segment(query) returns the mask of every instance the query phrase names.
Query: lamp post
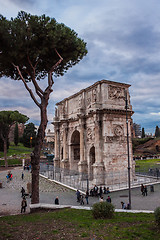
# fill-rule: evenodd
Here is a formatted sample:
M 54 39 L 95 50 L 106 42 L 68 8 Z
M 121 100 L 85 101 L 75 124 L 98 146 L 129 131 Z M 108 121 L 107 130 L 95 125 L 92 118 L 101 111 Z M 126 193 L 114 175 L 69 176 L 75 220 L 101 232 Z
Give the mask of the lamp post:
M 129 146 L 129 140 L 128 125 L 128 113 L 127 111 L 128 107 L 127 92 L 126 90 L 125 92 L 125 102 L 126 116 L 126 120 L 127 134 L 127 146 L 128 160 L 128 180 L 129 194 L 129 209 L 131 209 L 131 190 L 130 175 L 130 161 Z

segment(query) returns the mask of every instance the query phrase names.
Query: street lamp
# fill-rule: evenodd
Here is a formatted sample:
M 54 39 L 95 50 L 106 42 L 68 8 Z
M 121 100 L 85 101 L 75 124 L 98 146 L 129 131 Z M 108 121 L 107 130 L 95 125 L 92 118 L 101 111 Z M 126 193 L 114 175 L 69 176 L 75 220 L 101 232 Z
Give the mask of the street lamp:
M 31 135 L 30 140 L 30 146 L 32 149 L 32 139 L 33 139 Z
M 127 134 L 127 146 L 128 160 L 128 180 L 129 194 L 129 209 L 131 209 L 131 190 L 130 175 L 130 161 L 129 146 L 129 140 L 128 125 L 128 113 L 127 111 L 128 107 L 127 92 L 126 90 L 125 92 L 125 102 L 126 116 L 126 120 Z

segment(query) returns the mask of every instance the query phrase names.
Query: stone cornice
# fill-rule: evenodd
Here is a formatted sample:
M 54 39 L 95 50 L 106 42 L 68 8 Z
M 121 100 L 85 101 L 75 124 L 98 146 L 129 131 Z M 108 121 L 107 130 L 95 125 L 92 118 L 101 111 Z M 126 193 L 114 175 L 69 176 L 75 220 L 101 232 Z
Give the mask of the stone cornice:
M 72 95 L 67 98 L 66 98 L 61 101 L 55 104 L 58 105 L 56 106 L 60 105 L 66 101 L 71 99 L 79 95 L 79 94 L 83 94 L 81 93 L 86 92 L 100 84 L 105 83 L 109 85 L 123 87 L 128 88 L 132 85 L 118 82 L 116 82 L 108 80 L 100 80 L 102 81 L 98 81 L 92 85 L 84 89 L 83 89 L 76 93 Z

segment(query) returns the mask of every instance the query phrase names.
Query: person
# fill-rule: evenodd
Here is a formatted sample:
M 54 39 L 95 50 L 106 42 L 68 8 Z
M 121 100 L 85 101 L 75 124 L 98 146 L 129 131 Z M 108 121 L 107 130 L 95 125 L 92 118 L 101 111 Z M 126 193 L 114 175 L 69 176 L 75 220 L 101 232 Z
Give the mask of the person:
M 24 178 L 24 173 L 22 171 L 22 176 L 21 177 L 23 181 Z
M 77 194 L 77 202 L 80 202 L 80 192 L 77 188 L 76 196 Z
M 144 197 L 144 186 L 145 185 L 141 184 L 141 192 Z
M 103 192 L 105 195 L 107 192 L 107 190 L 105 186 L 104 185 Z
M 22 197 L 25 196 L 25 189 L 22 187 L 21 191 Z
M 127 208 L 125 203 L 122 201 L 121 203 L 122 209 L 126 209 Z
M 100 196 L 99 202 L 103 202 L 104 201 L 102 196 L 101 198 Z
M 105 200 L 109 203 L 111 203 L 111 197 L 109 195 L 108 198 Z
M 147 196 L 147 191 L 148 193 L 147 187 L 145 184 L 144 189 L 144 196 Z
M 21 203 L 21 213 L 26 211 L 27 203 L 26 199 L 25 198 L 24 196 Z
M 95 196 L 99 195 L 98 194 L 98 187 L 95 185 L 93 189 L 94 195 Z
M 58 195 L 55 199 L 55 204 L 58 205 L 59 205 L 59 200 Z
M 107 194 L 110 193 L 109 187 L 107 187 L 106 192 Z
M 100 187 L 99 192 L 99 196 L 101 197 L 103 193 L 103 191 L 102 187 Z
M 89 204 L 88 200 L 89 194 L 88 190 L 87 190 L 85 195 L 86 203 Z
M 82 193 L 80 196 L 80 204 L 83 205 L 84 205 L 84 199 L 83 201 L 84 197 Z

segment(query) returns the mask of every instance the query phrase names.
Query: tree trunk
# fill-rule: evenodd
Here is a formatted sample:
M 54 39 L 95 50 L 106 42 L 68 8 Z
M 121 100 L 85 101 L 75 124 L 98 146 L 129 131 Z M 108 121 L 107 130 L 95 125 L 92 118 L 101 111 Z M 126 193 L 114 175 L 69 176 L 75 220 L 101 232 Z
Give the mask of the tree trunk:
M 8 166 L 7 155 L 7 139 L 4 139 L 4 154 L 5 168 L 9 167 Z
M 41 113 L 41 121 L 40 125 L 38 129 L 37 138 L 36 136 L 36 141 L 33 153 L 31 155 L 32 176 L 32 192 L 31 203 L 34 204 L 39 203 L 39 176 L 40 162 L 41 148 L 42 150 L 43 141 L 45 136 L 45 132 L 47 125 L 47 108 L 48 102 L 46 98 L 44 101 L 44 105 L 42 102 Z

